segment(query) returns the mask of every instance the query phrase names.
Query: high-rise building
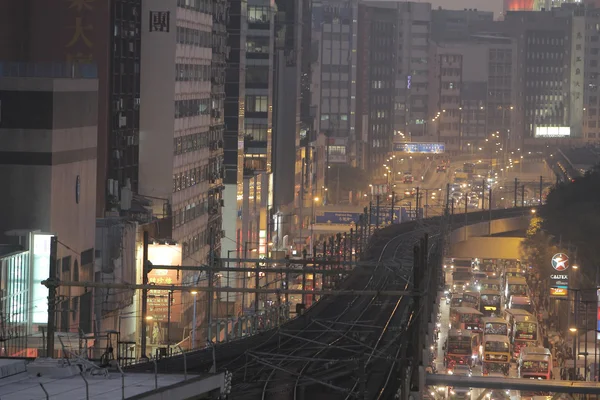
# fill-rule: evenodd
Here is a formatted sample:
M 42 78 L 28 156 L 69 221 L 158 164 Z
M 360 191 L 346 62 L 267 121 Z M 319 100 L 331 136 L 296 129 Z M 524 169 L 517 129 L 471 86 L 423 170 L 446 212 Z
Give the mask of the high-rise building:
M 585 22 L 585 34 L 582 30 L 576 31 L 576 36 L 580 31 L 585 38 L 583 61 L 583 73 L 584 77 L 583 94 L 584 98 L 583 119 L 583 138 L 588 142 L 597 144 L 600 140 L 600 113 L 598 88 L 600 85 L 600 29 L 600 8 L 591 8 L 586 9 Z M 595 6 L 600 7 L 600 2 Z
M 139 153 L 140 86 L 141 19 L 141 0 L 111 0 L 110 5 L 110 25 L 113 31 L 107 36 L 109 44 L 109 59 L 108 63 L 109 77 L 107 82 L 109 99 L 108 110 L 107 137 L 100 144 L 103 151 L 99 156 L 98 195 L 99 203 L 104 209 L 98 209 L 98 217 L 104 216 L 103 211 L 117 210 L 121 208 L 121 192 L 125 187 L 134 193 L 138 193 Z M 90 6 L 95 3 L 89 2 Z
M 312 6 L 312 36 L 317 56 L 314 60 L 311 80 L 312 104 L 316 107 L 314 127 L 316 133 L 324 132 L 329 137 L 327 160 L 328 164 L 339 163 L 356 164 L 357 145 L 355 112 L 356 108 L 356 78 L 358 14 L 358 0 L 314 0 Z
M 574 4 L 581 3 L 581 0 L 504 0 L 504 12 L 506 13 L 512 11 L 548 11 L 555 7 L 559 7 L 563 4 L 567 4 L 572 3 Z
M 56 255 L 59 263 L 58 278 L 67 281 L 93 281 L 94 265 L 95 196 L 98 85 L 96 67 L 87 65 L 48 63 L 0 63 L 0 144 L 3 154 L 0 170 L 0 179 L 6 189 L 0 213 L 0 238 L 6 243 L 11 241 L 10 236 L 25 236 L 21 230 L 37 230 L 42 233 L 56 235 L 59 241 Z M 73 311 L 61 313 L 57 326 L 58 331 L 69 332 L 74 325 L 87 333 L 92 333 L 91 293 L 85 295 L 83 288 L 60 288 L 59 293 L 62 297 L 57 308 Z M 39 241 L 35 257 L 50 256 L 49 241 Z M 48 315 L 43 311 L 33 314 L 33 323 L 43 327 L 48 321 Z M 31 271 L 37 284 L 48 278 L 49 270 Z M 32 106 L 37 111 L 31 114 Z
M 210 262 L 212 256 L 220 254 L 220 241 L 222 236 L 223 148 L 223 116 L 226 48 L 226 5 L 224 1 L 149 0 L 143 2 L 142 16 L 141 91 L 139 177 L 139 193 L 152 200 L 155 213 L 170 216 L 172 231 L 164 234 L 181 245 L 183 265 L 197 265 Z M 196 301 L 205 301 L 205 295 L 185 299 L 183 325 L 192 322 L 191 305 Z M 190 272 L 182 277 L 186 283 L 206 282 L 199 273 Z M 196 335 L 197 340 L 205 340 L 201 335 Z M 200 323 L 205 316 L 195 319 Z
M 560 138 L 580 138 L 582 134 L 583 106 L 583 91 L 576 88 L 583 87 L 583 57 L 585 22 L 583 17 L 574 16 L 574 12 L 568 6 L 541 12 L 509 12 L 503 21 L 497 24 L 505 34 L 514 38 L 516 42 L 516 59 L 514 59 L 513 75 L 514 89 L 511 116 L 514 120 L 513 129 L 508 139 L 509 148 L 538 147 L 545 147 L 549 140 Z
M 357 134 L 364 145 L 362 153 L 365 168 L 377 175 L 381 172 L 386 158 L 392 150 L 393 142 L 429 140 L 429 75 L 430 27 L 431 13 L 430 4 L 393 1 L 370 1 L 364 1 L 359 5 L 358 28 L 359 32 L 357 78 Z
M 302 83 L 304 53 L 303 42 L 303 36 L 306 30 L 302 29 L 304 12 L 309 1 L 289 0 L 276 1 L 278 12 L 275 21 L 274 102 L 273 161 L 274 171 L 274 206 L 276 211 L 289 210 L 293 206 L 296 195 L 301 199 L 310 198 L 309 160 L 304 153 L 310 139 L 308 136 L 311 126 L 301 126 L 301 119 Z
M 243 182 L 243 166 L 245 142 L 245 133 L 244 124 L 246 89 L 246 56 L 247 16 L 248 7 L 246 0 L 229 0 L 229 17 L 227 25 L 227 41 L 229 49 L 227 60 L 225 89 L 226 93 L 224 108 L 225 129 L 224 134 L 224 165 L 225 169 L 224 184 L 224 191 L 223 228 L 227 239 L 222 242 L 221 257 L 226 258 L 234 256 L 240 256 L 239 252 L 241 248 L 238 242 L 240 234 L 241 215 L 240 202 L 244 192 L 240 192 Z M 238 275 L 230 272 L 228 286 L 235 287 L 238 283 Z

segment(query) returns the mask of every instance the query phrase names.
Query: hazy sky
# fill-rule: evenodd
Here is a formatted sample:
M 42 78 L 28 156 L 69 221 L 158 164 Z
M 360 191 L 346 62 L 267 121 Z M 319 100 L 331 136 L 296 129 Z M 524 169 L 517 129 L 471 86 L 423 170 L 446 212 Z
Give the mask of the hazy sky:
M 425 1 L 415 0 L 421 2 L 428 2 L 432 3 L 432 8 L 436 8 L 440 6 L 446 9 L 453 9 L 476 8 L 479 10 L 488 11 L 493 11 L 496 17 L 502 12 L 502 0 L 433 0 Z

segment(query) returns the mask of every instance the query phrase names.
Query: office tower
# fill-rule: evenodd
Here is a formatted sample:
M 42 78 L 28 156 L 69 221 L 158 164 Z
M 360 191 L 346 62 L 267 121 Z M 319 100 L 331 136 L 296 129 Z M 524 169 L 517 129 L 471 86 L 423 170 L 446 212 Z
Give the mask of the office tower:
M 429 45 L 431 10 L 428 3 L 365 1 L 359 5 L 359 24 L 357 109 L 358 121 L 357 126 L 358 136 L 365 145 L 363 153 L 365 167 L 378 176 L 386 159 L 393 146 L 393 142 L 429 140 L 429 93 L 428 89 L 429 71 Z
M 358 13 L 358 0 L 314 0 L 312 7 L 312 35 L 317 55 L 312 69 L 311 86 L 313 95 L 312 100 L 316 115 L 314 127 L 316 133 L 324 132 L 329 137 L 328 145 L 327 164 L 333 164 L 338 163 L 356 165 L 357 146 L 355 113 L 356 105 L 356 77 Z
M 303 67 L 310 67 L 303 63 L 304 52 L 303 39 L 308 41 L 310 47 L 310 39 L 306 39 L 305 32 L 302 28 L 304 12 L 309 10 L 309 1 L 304 2 L 297 0 L 282 0 L 276 2 L 278 12 L 275 22 L 274 94 L 273 164 L 274 168 L 274 210 L 282 212 L 290 212 L 296 196 L 302 201 L 306 198 L 312 198 L 310 186 L 310 151 L 308 147 L 311 124 L 302 126 L 301 121 L 302 81 Z M 306 102 L 311 101 L 305 97 Z
M 227 239 L 222 241 L 221 256 L 225 258 L 240 256 L 238 242 L 240 234 L 240 202 L 243 195 L 241 191 L 243 183 L 243 164 L 245 143 L 244 118 L 246 90 L 246 50 L 247 22 L 247 0 L 229 0 L 229 19 L 227 25 L 227 42 L 229 49 L 227 60 L 225 89 L 226 93 L 224 108 L 225 131 L 224 136 L 224 165 L 225 169 L 224 184 L 224 191 L 223 228 Z M 236 273 L 229 273 L 228 286 L 234 287 L 240 284 Z
M 98 217 L 104 216 L 104 211 L 117 211 L 121 209 L 122 190 L 138 193 L 139 130 L 140 108 L 140 63 L 141 41 L 141 0 L 111 0 L 110 5 L 110 19 L 109 52 L 107 89 L 109 98 L 108 110 L 107 137 L 99 142 L 98 201 Z M 89 6 L 96 5 L 90 2 Z
M 181 245 L 183 265 L 197 265 L 209 262 L 219 253 L 222 234 L 223 150 L 223 116 L 226 45 L 225 39 L 226 5 L 224 1 L 149 0 L 143 2 L 142 19 L 141 94 L 139 176 L 139 193 L 152 200 L 155 214 L 171 218 L 172 231 L 162 233 Z M 195 302 L 206 302 L 206 295 L 189 296 L 185 300 L 183 325 L 191 321 L 191 305 Z M 208 283 L 199 273 L 189 272 L 183 274 L 183 281 L 190 283 Z M 203 335 L 197 335 L 195 340 L 204 340 Z M 203 321 L 203 315 L 197 321 Z

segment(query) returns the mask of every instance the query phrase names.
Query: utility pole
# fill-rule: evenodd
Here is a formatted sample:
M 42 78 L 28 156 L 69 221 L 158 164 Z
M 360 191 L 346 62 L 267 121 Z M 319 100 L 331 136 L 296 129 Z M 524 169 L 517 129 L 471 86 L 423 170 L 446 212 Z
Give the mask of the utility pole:
M 543 176 L 540 176 L 539 183 L 539 205 L 542 205 L 542 201 L 543 183 Z
M 146 354 L 147 341 L 146 343 L 147 321 L 147 310 L 148 290 L 143 288 L 142 293 L 142 301 L 141 308 L 142 306 L 141 335 L 141 359 L 145 360 L 149 359 Z M 145 230 L 143 233 L 143 252 L 142 256 L 143 258 L 142 262 L 143 266 L 142 278 L 142 282 L 144 285 L 148 285 L 148 278 L 149 266 L 150 268 L 148 257 L 149 235 L 148 231 Z
M 380 195 L 377 195 L 376 200 L 376 228 L 379 229 L 380 211 Z
M 171 346 L 170 340 L 170 336 L 171 316 L 171 309 L 173 298 L 173 291 L 169 291 L 168 294 L 168 307 L 167 312 L 168 310 L 167 321 L 167 355 L 170 356 L 170 344 Z
M 58 279 L 57 278 L 57 248 L 58 240 L 56 236 L 52 236 L 50 240 L 49 277 L 49 285 L 45 285 L 48 287 L 48 309 L 47 338 L 47 344 L 46 357 L 54 358 L 55 320 L 56 322 L 56 299 Z
M 522 185 L 521 196 L 521 206 L 524 207 L 525 207 L 525 185 Z
M 425 198 L 424 213 L 424 217 L 427 218 L 428 216 L 428 197 L 429 199 L 428 193 L 428 189 L 425 189 Z
M 485 211 L 485 203 L 486 185 L 486 181 L 485 177 L 482 181 L 482 193 L 481 191 L 482 197 L 482 211 Z
M 418 219 L 420 204 L 420 190 L 418 186 L 416 189 L 416 200 L 415 215 L 415 219 Z
M 516 207 L 518 206 L 517 202 L 518 190 L 518 178 L 515 177 L 514 182 L 514 207 Z
M 210 243 L 209 252 L 210 268 L 208 272 L 208 286 L 213 288 L 214 284 L 214 273 L 213 269 L 214 267 L 215 257 L 214 232 L 212 226 L 209 231 L 210 233 Z M 214 294 L 214 292 L 207 293 L 207 320 L 208 324 L 207 335 L 207 341 L 212 343 L 212 329 L 213 311 L 212 313 L 213 305 Z
M 390 224 L 394 224 L 394 210 L 395 196 L 395 192 L 393 191 L 392 190 L 391 207 Z
M 450 210 L 450 183 L 447 183 L 446 186 L 446 199 L 445 210 L 445 214 L 448 215 Z

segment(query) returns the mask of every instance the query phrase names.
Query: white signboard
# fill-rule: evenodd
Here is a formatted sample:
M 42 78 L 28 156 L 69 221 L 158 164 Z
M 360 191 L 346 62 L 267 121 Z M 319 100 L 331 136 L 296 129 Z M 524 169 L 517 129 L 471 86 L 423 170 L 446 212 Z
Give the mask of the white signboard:
M 571 127 L 543 127 L 537 126 L 535 129 L 535 138 L 548 138 L 565 137 L 569 137 L 571 133 Z

